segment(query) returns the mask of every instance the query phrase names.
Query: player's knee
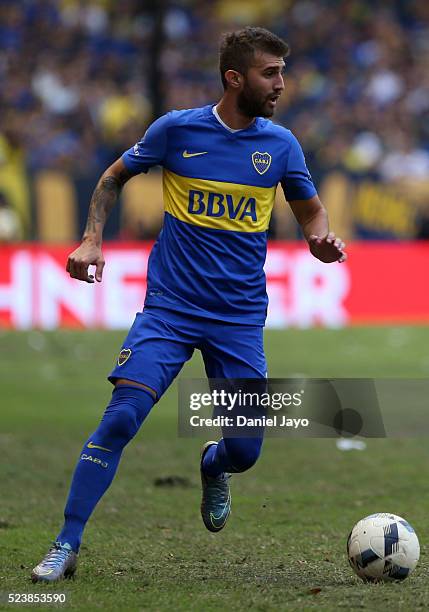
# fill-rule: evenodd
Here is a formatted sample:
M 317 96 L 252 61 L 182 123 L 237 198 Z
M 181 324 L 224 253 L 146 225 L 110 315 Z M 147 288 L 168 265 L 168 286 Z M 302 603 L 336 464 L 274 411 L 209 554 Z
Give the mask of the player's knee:
M 124 404 L 113 411 L 109 406 L 104 415 L 97 432 L 98 436 L 102 438 L 104 443 L 118 443 L 122 446 L 132 439 L 139 429 L 135 407 Z
M 115 426 L 117 436 L 121 437 L 125 439 L 130 439 L 135 436 L 140 426 L 140 422 L 138 418 L 138 409 L 134 406 L 124 404 L 118 414 L 115 418 L 116 421 Z
M 143 390 L 137 389 L 115 389 L 113 393 L 111 401 L 104 414 L 103 418 L 97 431 L 98 437 L 102 437 L 104 441 L 108 440 L 116 447 L 120 447 L 126 444 L 135 436 L 148 413 L 153 405 L 153 398 Z
M 257 461 L 260 455 L 262 440 L 258 438 L 246 439 L 230 439 L 229 441 L 225 438 L 226 447 L 229 459 L 237 472 L 243 472 L 251 468 Z

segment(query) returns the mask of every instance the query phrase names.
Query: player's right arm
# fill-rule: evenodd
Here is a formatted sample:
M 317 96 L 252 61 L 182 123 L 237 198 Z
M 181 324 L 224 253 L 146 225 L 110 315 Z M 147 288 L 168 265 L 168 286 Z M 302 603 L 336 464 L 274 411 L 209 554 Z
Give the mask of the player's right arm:
M 133 176 L 142 172 L 147 172 L 150 167 L 163 163 L 167 145 L 167 132 L 171 112 L 154 121 L 141 140 L 128 150 L 103 173 L 93 193 L 90 204 L 87 223 L 82 240 L 81 245 L 69 255 L 66 268 L 71 277 L 94 284 L 94 276 L 88 273 L 88 266 L 96 265 L 95 280 L 101 283 L 104 264 L 104 260 L 101 249 L 103 228 L 124 184 Z
M 94 276 L 88 273 L 88 266 L 96 265 L 95 280 L 101 283 L 104 264 L 104 260 L 101 247 L 103 229 L 109 215 L 117 200 L 123 186 L 133 175 L 126 168 L 122 158 L 118 158 L 103 174 L 98 182 L 91 199 L 86 226 L 80 246 L 68 256 L 66 269 L 72 278 L 94 284 Z

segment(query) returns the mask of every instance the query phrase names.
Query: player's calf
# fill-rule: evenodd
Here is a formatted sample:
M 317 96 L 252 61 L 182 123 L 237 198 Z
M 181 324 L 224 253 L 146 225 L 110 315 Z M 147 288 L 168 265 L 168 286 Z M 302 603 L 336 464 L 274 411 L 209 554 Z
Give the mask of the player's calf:
M 263 439 L 262 437 L 246 438 L 223 438 L 223 443 L 225 448 L 226 460 L 229 464 L 228 471 L 232 473 L 240 473 L 248 470 L 256 463 L 260 455 Z

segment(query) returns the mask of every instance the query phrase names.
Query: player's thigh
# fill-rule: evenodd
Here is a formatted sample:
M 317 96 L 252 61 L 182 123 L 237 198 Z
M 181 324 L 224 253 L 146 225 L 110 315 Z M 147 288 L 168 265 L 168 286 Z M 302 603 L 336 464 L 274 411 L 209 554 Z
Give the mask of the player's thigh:
M 210 326 L 201 350 L 205 366 L 206 373 L 209 378 L 266 378 L 267 368 L 263 342 L 263 327 L 257 326 L 233 325 L 229 324 L 223 325 L 218 323 L 214 326 Z
M 124 379 L 134 381 L 148 387 L 154 391 L 158 401 L 180 371 L 186 361 L 192 356 L 195 344 L 192 338 L 188 333 L 185 337 L 178 328 L 151 313 L 145 311 L 137 314 L 135 320 L 127 336 L 124 341 L 115 366 L 108 378 L 113 383 L 119 379 Z
M 211 390 L 224 391 L 253 399 L 243 402 L 236 402 L 232 410 L 229 406 L 226 410 L 221 407 L 217 414 L 232 417 L 236 424 L 240 417 L 257 419 L 265 415 L 266 409 L 258 399 L 266 390 L 266 380 L 267 368 L 263 343 L 263 328 L 258 326 L 227 325 L 208 335 L 202 351 L 207 376 L 211 379 L 223 379 L 223 381 L 215 380 L 210 383 Z M 265 428 L 256 421 L 255 425 L 235 427 L 222 427 L 222 434 L 226 441 L 226 448 L 235 450 L 239 455 L 243 449 L 260 449 Z

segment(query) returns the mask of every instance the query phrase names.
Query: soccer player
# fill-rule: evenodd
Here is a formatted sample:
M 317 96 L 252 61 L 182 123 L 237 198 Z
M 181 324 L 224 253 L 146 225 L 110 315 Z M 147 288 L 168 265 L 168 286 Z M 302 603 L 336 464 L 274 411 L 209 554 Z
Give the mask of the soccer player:
M 208 378 L 251 378 L 264 380 L 267 368 L 263 347 L 263 330 L 267 306 L 264 267 L 267 243 L 267 231 L 278 182 L 281 186 L 314 256 L 325 263 L 345 261 L 344 243 L 329 231 L 327 213 L 319 199 L 305 163 L 303 152 L 295 136 L 287 129 L 269 121 L 284 89 L 283 72 L 289 45 L 264 28 L 248 27 L 224 36 L 220 47 L 220 70 L 224 93 L 219 102 L 200 108 L 170 112 L 155 121 L 139 142 L 105 171 L 95 188 L 81 245 L 68 257 L 67 270 L 72 278 L 90 283 L 101 282 L 104 264 L 101 246 L 103 226 L 122 188 L 128 179 L 157 165 L 162 165 L 165 208 L 164 225 L 149 258 L 144 311 L 137 314 L 109 378 L 115 389 L 99 425 L 85 443 L 76 467 L 64 513 L 65 523 L 45 558 L 32 571 L 33 581 L 54 581 L 74 574 L 83 530 L 94 508 L 111 483 L 125 447 L 196 348 L 201 350 Z M 231 510 L 230 475 L 248 470 L 258 460 L 263 436 L 223 439 L 203 445 L 200 462 L 202 489 L 201 515 L 206 527 L 215 533 L 224 527 Z M 89 265 L 96 265 L 95 277 L 88 272 Z

